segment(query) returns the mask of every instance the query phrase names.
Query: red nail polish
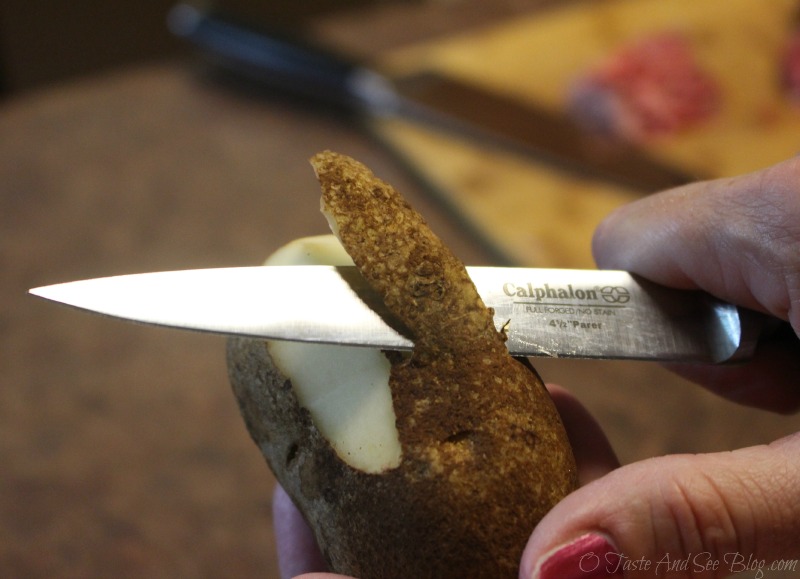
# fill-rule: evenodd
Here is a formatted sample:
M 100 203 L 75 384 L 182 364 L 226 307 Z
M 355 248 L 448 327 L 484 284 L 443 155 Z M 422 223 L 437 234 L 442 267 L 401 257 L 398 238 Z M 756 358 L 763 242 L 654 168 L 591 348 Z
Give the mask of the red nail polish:
M 597 534 L 587 534 L 561 547 L 551 554 L 539 565 L 538 572 L 533 575 L 537 579 L 603 579 L 622 578 L 621 557 L 611 543 L 604 536 Z

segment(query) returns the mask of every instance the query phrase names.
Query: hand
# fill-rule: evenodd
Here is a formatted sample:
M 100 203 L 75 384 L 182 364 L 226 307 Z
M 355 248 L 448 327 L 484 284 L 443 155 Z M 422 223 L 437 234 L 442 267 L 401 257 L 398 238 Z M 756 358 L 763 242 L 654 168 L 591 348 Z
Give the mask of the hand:
M 781 561 L 800 566 L 800 432 L 768 445 L 717 454 L 662 457 L 626 466 L 574 492 L 554 508 L 536 528 L 523 556 L 520 576 L 541 579 L 623 577 L 646 577 L 665 576 L 667 562 L 686 562 L 686 570 L 675 571 L 668 577 L 724 577 L 750 560 Z M 795 411 L 800 404 L 800 240 L 800 159 L 796 158 L 766 170 L 741 177 L 693 184 L 643 199 L 614 213 L 599 227 L 594 240 L 595 259 L 600 267 L 630 270 L 662 284 L 682 288 L 700 288 L 720 298 L 765 313 L 790 324 L 792 329 L 760 347 L 754 359 L 745 365 L 702 367 L 678 366 L 674 369 L 733 401 L 783 412 Z
M 625 207 L 611 215 L 597 230 L 594 241 L 595 258 L 600 268 L 629 270 L 662 284 L 674 287 L 702 289 L 726 301 L 769 314 L 776 319 L 790 322 L 792 329 L 763 344 L 754 360 L 747 365 L 695 366 L 674 367 L 677 371 L 734 401 L 780 412 L 794 412 L 800 405 L 800 387 L 797 379 L 800 362 L 800 258 L 800 157 L 765 170 L 741 177 L 698 183 L 649 197 Z
M 310 530 L 288 496 L 282 488 L 277 487 L 273 499 L 273 516 L 277 546 L 280 574 L 282 579 L 302 576 L 302 579 L 350 579 L 340 575 L 325 573 L 327 567 Z M 577 400 L 565 390 L 557 386 L 547 385 L 552 397 L 560 414 L 575 452 L 580 484 L 584 485 L 604 475 L 619 465 L 616 457 L 600 427 Z

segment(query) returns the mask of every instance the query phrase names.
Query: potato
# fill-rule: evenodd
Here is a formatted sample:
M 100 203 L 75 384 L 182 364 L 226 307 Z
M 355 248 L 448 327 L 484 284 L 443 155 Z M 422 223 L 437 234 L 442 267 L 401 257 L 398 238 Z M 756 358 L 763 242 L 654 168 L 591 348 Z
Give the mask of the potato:
M 274 473 L 308 521 L 332 570 L 364 579 L 379 578 L 516 577 L 520 555 L 534 526 L 554 505 L 578 485 L 574 458 L 560 419 L 537 373 L 527 362 L 513 359 L 463 266 L 396 191 L 352 159 L 326 151 L 311 159 L 323 189 L 322 210 L 347 253 L 324 237 L 301 240 L 277 252 L 269 263 L 341 263 L 350 257 L 393 314 L 413 333 L 414 349 L 410 355 L 355 348 L 231 339 L 228 349 L 229 376 L 247 426 Z

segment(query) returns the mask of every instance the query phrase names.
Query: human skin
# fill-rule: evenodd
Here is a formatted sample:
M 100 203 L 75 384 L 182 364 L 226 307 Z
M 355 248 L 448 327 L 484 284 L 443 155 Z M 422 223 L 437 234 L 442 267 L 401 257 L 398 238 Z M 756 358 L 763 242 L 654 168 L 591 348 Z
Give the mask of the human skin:
M 696 183 L 643 199 L 618 210 L 603 222 L 595 234 L 593 248 L 597 264 L 603 268 L 625 269 L 671 287 L 702 289 L 722 299 L 767 314 L 784 325 L 760 349 L 749 363 L 742 365 L 694 367 L 674 365 L 673 369 L 720 395 L 740 403 L 784 413 L 795 412 L 800 406 L 800 219 L 800 158 L 796 158 L 742 177 Z M 667 553 L 674 560 L 705 552 L 708 561 L 723 561 L 734 552 L 761 560 L 798 560 L 800 553 L 800 432 L 771 443 L 727 453 L 664 456 L 620 468 L 569 495 L 538 524 L 522 557 L 520 577 L 538 577 L 549 556 L 581 536 L 601 537 L 628 559 L 662 560 Z M 725 565 L 692 576 L 690 568 L 681 576 L 725 577 L 731 571 Z M 654 577 L 653 569 L 632 571 L 624 577 Z
M 695 183 L 645 198 L 615 211 L 597 229 L 592 247 L 598 267 L 628 270 L 670 287 L 701 289 L 727 301 L 767 314 L 776 322 L 775 331 L 747 364 L 727 366 L 670 366 L 674 370 L 718 394 L 740 403 L 782 413 L 796 412 L 800 405 L 800 180 L 800 157 L 757 172 L 733 178 Z M 561 388 L 551 386 L 551 391 L 575 451 L 582 487 L 557 504 L 535 529 L 520 562 L 520 578 L 544 578 L 548 565 L 565 554 L 563 547 L 585 537 L 599 540 L 628 559 L 661 560 L 667 554 L 676 561 L 693 553 L 707 553 L 707 561 L 722 560 L 726 554 L 735 553 L 766 560 L 800 560 L 800 432 L 766 445 L 717 454 L 664 456 L 620 467 L 599 427 L 577 400 Z M 304 574 L 302 579 L 333 579 L 341 576 L 322 573 L 325 567 L 309 533 L 290 501 L 277 491 L 275 521 L 282 578 Z M 687 570 L 683 576 L 723 577 L 730 573 L 724 565 L 701 574 Z M 653 569 L 626 572 L 625 577 L 654 577 Z

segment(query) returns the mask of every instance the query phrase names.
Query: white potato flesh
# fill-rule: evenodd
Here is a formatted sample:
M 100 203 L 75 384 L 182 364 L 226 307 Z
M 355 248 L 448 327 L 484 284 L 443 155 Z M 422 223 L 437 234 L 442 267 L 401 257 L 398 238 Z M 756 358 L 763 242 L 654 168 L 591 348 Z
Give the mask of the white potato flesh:
M 290 242 L 277 250 L 266 260 L 265 265 L 353 265 L 353 261 L 334 235 L 321 235 L 301 238 Z
M 290 378 L 300 404 L 308 410 L 315 425 L 345 463 L 364 472 L 377 473 L 398 466 L 402 457 L 389 384 L 390 364 L 381 350 L 359 347 L 272 341 L 267 344 L 271 357 L 284 375 Z M 333 234 L 295 240 L 277 251 L 266 261 L 267 265 L 349 265 L 353 262 Z

